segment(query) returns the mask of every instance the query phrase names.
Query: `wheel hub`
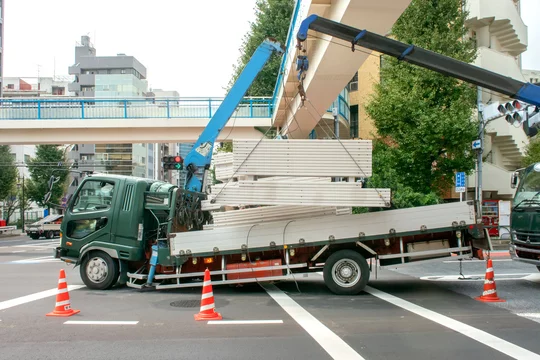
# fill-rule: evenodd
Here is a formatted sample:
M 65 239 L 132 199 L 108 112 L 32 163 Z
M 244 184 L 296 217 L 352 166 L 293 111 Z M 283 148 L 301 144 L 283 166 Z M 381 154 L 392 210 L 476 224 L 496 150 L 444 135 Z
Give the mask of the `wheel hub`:
M 355 262 L 349 259 L 342 259 L 337 261 L 332 268 L 332 276 L 335 283 L 342 287 L 351 287 L 355 285 L 360 280 L 361 276 L 361 271 L 359 265 Z
M 107 277 L 108 272 L 108 268 L 107 264 L 104 259 L 98 257 L 94 257 L 88 262 L 87 269 L 87 273 L 88 277 L 92 282 L 96 283 L 100 283 L 104 281 Z

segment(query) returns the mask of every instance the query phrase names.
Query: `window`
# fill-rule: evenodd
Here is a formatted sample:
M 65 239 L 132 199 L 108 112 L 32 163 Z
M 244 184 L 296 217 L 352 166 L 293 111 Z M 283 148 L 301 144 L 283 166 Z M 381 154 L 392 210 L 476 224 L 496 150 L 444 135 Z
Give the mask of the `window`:
M 349 87 L 351 92 L 359 90 L 358 89 L 358 72 L 356 72 L 354 76 L 349 83 Z
M 29 163 L 31 159 L 30 155 L 26 154 L 24 156 L 24 161 L 25 163 Z
M 358 105 L 354 105 L 350 107 L 350 138 L 354 139 L 358 138 L 359 134 L 359 121 L 358 117 L 359 107 Z
M 7 87 L 9 89 L 14 89 L 14 84 L 8 84 Z
M 111 205 L 114 189 L 114 183 L 109 181 L 89 180 L 84 183 L 84 184 L 77 194 L 72 206 L 71 211 L 74 213 L 103 210 L 109 209 Z

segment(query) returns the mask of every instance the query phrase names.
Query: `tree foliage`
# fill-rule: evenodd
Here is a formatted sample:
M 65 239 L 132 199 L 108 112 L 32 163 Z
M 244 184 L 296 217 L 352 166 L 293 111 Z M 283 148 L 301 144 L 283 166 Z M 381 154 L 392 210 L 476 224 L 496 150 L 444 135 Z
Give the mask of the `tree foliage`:
M 64 151 L 56 145 L 36 145 L 36 157 L 31 159 L 28 166 L 32 178 L 28 182 L 28 197 L 39 205 L 45 207 L 49 205 L 43 202 L 45 194 L 48 192 L 48 181 L 52 175 L 59 179 L 53 188 L 50 200 L 50 203 L 59 204 L 62 197 L 65 194 L 68 176 L 68 167 L 65 165 L 66 161 Z
M 17 169 L 15 165 L 15 160 L 11 155 L 11 150 L 9 145 L 1 145 L 0 148 L 0 201 L 2 201 L 12 194 L 14 190 L 17 180 L 18 173 Z
M 227 91 L 230 89 L 245 66 L 259 45 L 263 42 L 265 38 L 270 37 L 275 39 L 284 45 L 286 41 L 294 6 L 294 0 L 257 0 L 255 7 L 256 18 L 254 22 L 250 22 L 250 31 L 245 34 L 240 52 L 240 56 L 236 65 L 233 65 L 233 75 L 228 85 Z M 272 96 L 279 70 L 281 58 L 277 56 L 272 56 L 266 65 L 261 71 L 251 86 L 246 95 L 249 96 Z
M 471 142 L 477 137 L 477 126 L 472 117 L 476 102 L 476 89 L 471 85 L 450 77 L 384 55 L 381 70 L 381 82 L 374 87 L 374 94 L 365 108 L 367 113 L 373 120 L 378 133 L 373 153 L 374 174 L 369 183 L 369 187 L 387 187 L 393 189 L 393 203 L 395 207 L 407 207 L 437 203 L 441 195 L 453 185 L 455 171 L 464 171 L 469 174 L 474 167 L 474 155 L 469 150 Z M 409 43 L 469 63 L 475 59 L 476 53 L 474 41 L 465 37 L 466 31 L 464 24 L 467 14 L 462 12 L 462 0 L 413 0 L 392 28 L 392 37 L 402 42 Z
M 529 143 L 526 147 L 525 151 L 525 155 L 522 159 L 522 164 L 525 168 L 526 167 L 537 162 L 540 162 L 540 138 L 536 137 L 530 139 Z

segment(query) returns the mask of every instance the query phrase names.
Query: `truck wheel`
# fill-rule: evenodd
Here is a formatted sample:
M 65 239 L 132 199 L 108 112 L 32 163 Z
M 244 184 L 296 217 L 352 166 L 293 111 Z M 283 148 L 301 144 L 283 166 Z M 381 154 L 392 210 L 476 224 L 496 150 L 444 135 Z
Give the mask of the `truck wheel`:
M 540 266 L 537 266 L 538 271 L 540 271 Z
M 52 239 L 54 236 L 54 235 L 53 231 L 49 231 L 47 232 L 45 237 L 48 239 Z
M 39 234 L 32 234 L 30 235 L 31 239 L 36 240 L 38 240 L 40 238 Z
M 330 255 L 325 263 L 323 271 L 324 279 L 325 283 L 329 290 L 338 295 L 356 295 L 364 289 L 368 282 L 370 273 L 368 264 L 364 257 L 360 254 L 352 250 L 340 250 Z
M 102 251 L 93 251 L 86 255 L 85 255 L 80 267 L 80 275 L 84 283 L 88 288 L 98 290 L 106 290 L 111 288 L 117 282 L 119 275 L 119 268 L 117 260 L 112 258 L 110 255 Z

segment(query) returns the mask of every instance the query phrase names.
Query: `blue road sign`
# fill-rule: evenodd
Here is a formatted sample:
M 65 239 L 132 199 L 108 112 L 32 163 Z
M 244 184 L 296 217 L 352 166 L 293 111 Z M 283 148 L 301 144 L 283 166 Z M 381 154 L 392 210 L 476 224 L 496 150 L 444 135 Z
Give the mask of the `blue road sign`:
M 456 173 L 455 184 L 455 191 L 459 193 L 461 192 L 465 192 L 466 190 L 465 177 L 465 173 L 463 172 L 458 172 Z
M 472 148 L 473 150 L 480 149 L 481 147 L 481 140 L 479 139 L 472 141 Z

